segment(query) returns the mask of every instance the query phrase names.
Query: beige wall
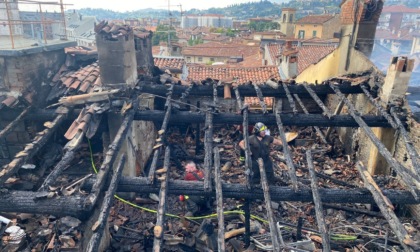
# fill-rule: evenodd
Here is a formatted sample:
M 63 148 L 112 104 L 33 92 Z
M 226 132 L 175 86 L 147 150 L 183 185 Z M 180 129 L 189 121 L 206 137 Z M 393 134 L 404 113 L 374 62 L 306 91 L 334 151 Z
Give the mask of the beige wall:
M 294 34 L 295 38 L 299 38 L 299 31 L 301 31 L 301 30 L 305 32 L 303 39 L 309 39 L 313 37 L 313 31 L 316 31 L 316 37 L 321 38 L 323 31 L 323 26 L 320 24 L 296 24 Z
M 228 58 L 226 57 L 213 57 L 195 56 L 191 56 L 185 55 L 184 58 L 187 63 L 191 63 L 206 64 L 210 62 L 214 63 L 215 62 L 227 62 Z M 201 60 L 198 59 L 202 58 L 201 59 Z

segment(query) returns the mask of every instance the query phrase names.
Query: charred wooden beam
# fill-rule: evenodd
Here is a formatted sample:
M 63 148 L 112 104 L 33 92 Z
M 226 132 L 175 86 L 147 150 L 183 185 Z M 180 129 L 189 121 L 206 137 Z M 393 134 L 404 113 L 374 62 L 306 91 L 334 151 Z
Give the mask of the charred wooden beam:
M 418 251 L 420 248 L 415 243 L 409 235 L 406 230 L 397 217 L 394 212 L 394 207 L 387 197 L 383 194 L 378 186 L 370 174 L 360 161 L 358 162 L 357 167 L 367 189 L 371 192 L 374 199 L 386 220 L 387 220 L 391 228 L 394 232 L 405 251 Z
M 213 152 L 212 154 L 213 142 L 213 115 L 212 110 L 213 109 L 209 108 L 207 109 L 211 110 L 206 112 L 205 130 L 204 143 L 205 154 L 204 163 L 204 187 L 206 191 L 212 190 L 211 189 L 211 176 L 212 158 Z
M 359 127 L 359 124 L 349 115 L 340 115 L 334 116 L 329 119 L 320 114 L 282 114 L 282 121 L 285 126 L 293 126 L 302 127 L 307 126 L 330 127 Z M 173 124 L 198 123 L 205 123 L 205 114 L 198 112 L 192 112 L 176 111 L 170 119 L 169 123 Z M 213 124 L 236 124 L 238 125 L 242 123 L 243 119 L 242 115 L 238 114 L 224 113 L 213 114 Z M 139 111 L 136 113 L 135 120 L 162 122 L 165 115 L 165 111 L 150 110 L 148 111 Z M 262 122 L 266 125 L 275 125 L 276 123 L 274 114 L 249 114 L 249 123 L 254 124 L 258 122 Z M 381 116 L 366 115 L 361 116 L 368 126 L 373 127 L 391 127 L 389 123 Z
M 330 239 L 328 233 L 327 227 L 324 218 L 322 203 L 322 200 L 319 194 L 318 186 L 318 182 L 316 177 L 315 170 L 313 164 L 311 151 L 310 149 L 306 151 L 307 165 L 308 163 L 309 172 L 311 180 L 311 185 L 315 208 L 316 217 L 319 229 L 319 231 L 321 234 L 322 239 L 323 251 L 331 251 L 330 243 Z
M 5 183 L 7 179 L 11 177 L 14 173 L 18 171 L 21 167 L 24 164 L 32 158 L 47 142 L 53 134 L 65 119 L 66 115 L 65 113 L 57 115 L 53 122 L 49 123 L 48 124 L 47 128 L 42 131 L 37 133 L 35 138 L 32 141 L 32 142 L 26 145 L 24 150 L 18 153 L 12 161 L 8 164 L 4 166 L 0 172 L 0 186 Z
M 414 146 L 413 142 L 408 134 L 408 133 L 398 116 L 396 112 L 394 107 L 390 109 L 390 112 L 397 125 L 398 129 L 402 136 L 403 136 L 407 151 L 409 154 L 413 167 L 417 174 L 420 174 L 420 170 L 419 155 Z
M 189 95 L 191 91 L 195 85 L 194 84 L 190 84 L 192 85 L 189 85 L 187 89 L 181 94 L 180 100 L 182 101 L 186 99 Z
M 244 208 L 245 226 L 245 235 L 244 239 L 245 245 L 247 247 L 251 246 L 250 245 L 251 227 L 250 222 L 251 218 L 250 209 L 250 200 L 248 199 L 246 199 L 244 204 Z
M 245 147 L 245 166 L 246 184 L 248 189 L 251 189 L 251 183 L 250 179 L 252 163 L 251 165 L 251 157 L 248 132 L 248 120 L 249 116 L 248 112 L 249 112 L 248 106 L 243 107 L 243 105 L 241 101 L 241 97 L 238 89 L 236 87 L 235 89 L 235 94 L 237 98 L 238 108 L 240 113 L 242 112 L 243 116 L 242 125 L 243 129 L 243 133 L 242 131 Z
M 285 91 L 287 98 L 289 102 L 290 107 L 291 107 L 294 114 L 297 114 L 298 112 L 296 108 L 296 106 L 292 96 L 291 95 L 290 91 L 288 87 L 285 83 L 282 83 L 282 86 Z
M 288 170 L 289 174 L 292 184 L 293 189 L 296 190 L 298 189 L 297 179 L 296 174 L 296 170 L 293 161 L 291 152 L 290 152 L 284 129 L 281 116 L 281 101 L 280 99 L 276 105 L 276 120 L 279 131 L 280 136 L 283 146 L 283 151 L 286 159 L 286 163 L 288 167 Z
M 324 114 L 328 116 L 330 118 L 332 115 L 330 111 L 324 104 L 322 101 L 310 86 L 309 87 L 307 83 L 302 84 L 313 99 L 321 108 L 324 112 Z
M 49 186 L 54 182 L 56 181 L 56 180 L 65 169 L 68 168 L 69 164 L 73 161 L 75 156 L 76 148 L 69 149 L 65 150 L 65 153 L 61 160 L 56 164 L 53 170 L 47 177 L 42 184 L 38 191 L 47 191 Z
M 225 251 L 224 218 L 223 197 L 222 184 L 220 170 L 220 156 L 218 147 L 215 147 L 213 151 L 214 153 L 214 164 L 215 170 L 216 198 L 217 206 L 218 228 L 218 251 L 224 252 Z
M 280 251 L 280 248 L 284 246 L 284 243 L 281 235 L 278 231 L 272 208 L 271 203 L 270 189 L 268 184 L 267 177 L 264 166 L 263 160 L 260 158 L 258 159 L 259 171 L 260 169 L 261 184 L 264 194 L 265 207 L 266 207 L 268 221 L 269 221 L 270 232 L 272 243 L 272 245 L 274 249 L 274 251 Z
M 15 212 L 35 214 L 50 214 L 58 217 L 61 216 L 73 216 L 79 218 L 87 218 L 89 211 L 83 204 L 85 197 L 79 195 L 67 196 L 57 196 L 52 192 L 43 192 L 21 191 L 9 191 L 0 193 L 0 212 Z
M 106 227 L 110 211 L 114 197 L 118 184 L 118 182 L 121 177 L 122 172 L 124 167 L 126 156 L 122 155 L 120 160 L 113 175 L 111 180 L 110 185 L 103 199 L 98 219 L 92 227 L 93 234 L 87 246 L 86 251 L 90 252 L 94 252 L 98 251 L 101 240 Z
M 174 85 L 171 85 L 171 86 L 168 90 L 166 101 L 165 105 L 166 109 L 165 115 L 162 124 L 161 129 L 159 132 L 160 137 L 159 135 L 160 142 L 156 143 L 161 145 L 162 146 L 157 146 L 154 150 L 153 155 L 153 159 L 148 173 L 149 183 L 152 184 L 154 183 L 155 173 L 156 168 L 158 159 L 160 155 L 161 149 L 163 148 L 163 144 L 165 141 L 167 128 L 168 128 L 169 121 L 172 113 L 172 105 L 171 101 L 173 92 Z
M 128 131 L 132 124 L 135 112 L 138 106 L 138 99 L 136 98 L 132 100 L 132 109 L 127 112 L 121 125 L 117 132 L 113 141 L 109 146 L 97 175 L 97 178 L 94 184 L 90 193 L 87 197 L 84 204 L 89 207 L 93 207 L 96 203 L 100 193 L 103 189 L 109 173 L 112 167 L 120 149 L 123 143 L 126 138 Z
M 167 205 L 167 198 L 168 184 L 170 173 L 170 148 L 166 146 L 165 152 L 164 163 L 164 167 L 165 173 L 163 176 L 160 187 L 159 198 L 159 203 L 157 213 L 157 217 L 156 224 L 154 228 L 154 234 L 153 251 L 162 251 L 162 246 L 164 238 L 164 230 L 165 216 Z
M 365 132 L 366 134 L 371 140 L 378 149 L 379 153 L 384 157 L 388 164 L 396 170 L 406 185 L 408 189 L 413 195 L 414 197 L 418 198 L 417 187 L 420 187 L 420 180 L 417 174 L 415 174 L 410 170 L 399 163 L 392 155 L 386 147 L 376 136 L 372 130 L 359 115 L 353 104 L 332 84 L 330 84 L 331 88 L 334 89 L 337 94 L 344 102 L 348 108 L 349 112 L 351 115 Z
M 368 190 L 362 189 L 340 189 L 320 188 L 319 191 L 324 203 L 372 203 L 373 199 Z M 168 186 L 168 192 L 172 195 L 195 195 L 211 197 L 215 196 L 214 190 L 208 192 L 204 191 L 204 183 L 195 181 L 171 180 Z M 270 186 L 270 194 L 273 201 L 295 201 L 310 202 L 313 200 L 310 188 L 300 188 L 296 193 L 292 188 L 288 187 Z M 139 177 L 122 177 L 119 184 L 118 192 L 154 193 L 158 193 L 161 188 L 155 185 L 148 185 L 147 178 Z M 222 183 L 223 195 L 226 198 L 263 199 L 263 194 L 260 188 L 253 188 L 253 190 L 247 190 L 246 185 L 238 184 L 232 184 Z M 420 203 L 420 199 L 415 199 L 408 191 L 400 190 L 384 190 L 384 194 L 396 204 L 415 204 Z M 89 188 L 93 183 L 95 179 L 87 179 L 85 185 L 85 190 L 89 190 Z
M 365 94 L 368 98 L 371 103 L 373 104 L 383 117 L 385 117 L 391 126 L 395 129 L 399 128 L 398 127 L 389 113 L 388 114 L 384 107 L 379 104 L 377 100 L 375 100 L 375 99 L 364 85 L 361 85 L 361 88 Z
M 153 84 L 147 83 L 143 83 L 139 85 L 139 90 L 140 92 L 153 94 L 165 96 L 167 89 L 165 85 Z M 260 85 L 259 87 L 264 97 L 278 97 L 285 98 L 287 97 L 284 89 L 274 89 L 268 85 Z M 199 86 L 197 85 L 192 88 L 190 92 L 190 96 L 205 96 L 210 97 L 212 93 L 212 86 L 208 85 L 203 85 Z M 362 91 L 358 85 L 353 86 L 352 87 L 350 83 L 346 83 L 339 86 L 341 92 L 347 94 L 355 94 L 362 93 Z M 245 97 L 247 96 L 256 97 L 257 95 L 255 89 L 252 85 L 239 85 L 238 88 L 241 95 Z M 326 83 L 321 85 L 316 85 L 313 89 L 315 93 L 320 96 L 323 96 L 334 93 L 332 89 Z M 305 88 L 301 85 L 292 85 L 288 88 L 292 94 L 297 94 L 301 97 L 310 97 L 308 93 Z M 179 85 L 174 87 L 174 95 L 182 95 L 188 87 Z M 224 97 L 224 86 L 217 87 L 217 93 L 218 97 Z
M 9 134 L 26 116 L 32 109 L 32 105 L 31 107 L 26 108 L 19 116 L 7 125 L 4 129 L 0 131 L 0 139 L 1 139 Z
M 334 112 L 334 116 L 339 115 L 341 113 L 342 109 L 344 106 L 344 102 L 345 101 L 341 100 L 340 101 L 336 108 Z M 325 136 L 326 139 L 329 139 L 329 137 L 333 129 L 334 128 L 330 126 L 327 130 Z M 347 94 L 346 97 L 348 96 Z M 368 125 L 370 126 L 369 123 Z M 366 120 L 365 121 L 366 123 Z
M 259 86 L 255 84 L 253 85 L 256 92 L 257 96 L 259 100 L 260 105 L 262 109 L 262 111 L 265 115 L 267 112 L 267 107 L 264 101 L 264 97 L 259 87 L 257 87 Z
M 329 144 L 328 143 L 323 133 L 319 127 L 315 126 L 314 127 L 314 128 L 318 134 L 318 135 L 323 143 L 325 144 Z M 301 100 L 297 94 L 294 94 L 294 96 L 298 103 L 301 107 L 305 114 L 309 114 L 308 110 L 306 108 Z

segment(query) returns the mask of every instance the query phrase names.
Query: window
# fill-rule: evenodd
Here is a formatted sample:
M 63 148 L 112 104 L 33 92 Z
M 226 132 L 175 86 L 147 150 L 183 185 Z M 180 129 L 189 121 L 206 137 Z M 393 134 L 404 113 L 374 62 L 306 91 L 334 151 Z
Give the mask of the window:
M 311 36 L 315 38 L 317 35 L 317 31 L 315 29 L 312 34 L 313 35 Z
M 187 62 L 191 62 L 191 57 L 187 57 Z
M 198 57 L 198 61 L 201 62 L 203 61 L 203 58 L 202 57 Z
M 215 61 L 214 58 L 210 58 L 210 61 L 213 62 Z
M 298 34 L 298 38 L 300 39 L 304 39 L 305 37 L 305 31 L 303 30 L 299 30 Z
M 286 14 L 283 14 L 283 22 L 286 22 Z
M 289 18 L 289 22 L 292 23 L 293 21 L 293 14 L 290 14 Z

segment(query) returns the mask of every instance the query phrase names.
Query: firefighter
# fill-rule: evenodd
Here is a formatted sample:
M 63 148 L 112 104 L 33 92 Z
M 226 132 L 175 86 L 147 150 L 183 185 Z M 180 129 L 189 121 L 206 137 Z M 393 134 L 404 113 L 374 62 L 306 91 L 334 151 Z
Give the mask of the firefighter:
M 282 141 L 271 136 L 267 135 L 268 129 L 263 123 L 259 122 L 254 125 L 253 131 L 253 135 L 249 136 L 248 140 L 250 147 L 251 156 L 252 164 L 252 174 L 253 172 L 252 181 L 254 183 L 259 183 L 260 179 L 260 172 L 258 163 L 258 159 L 261 158 L 263 159 L 265 171 L 269 182 L 275 182 L 275 177 L 273 168 L 273 164 L 269 156 L 270 154 L 270 145 L 273 144 L 277 146 L 282 146 Z M 245 150 L 245 144 L 243 139 L 239 144 L 241 149 Z M 294 133 L 295 138 L 298 135 Z
M 211 199 L 201 196 L 196 196 L 180 195 L 179 197 L 180 201 L 185 202 L 186 204 L 187 211 L 188 211 L 185 216 L 193 216 L 200 212 L 207 211 L 205 210 L 210 210 L 211 206 Z M 185 173 L 184 180 L 189 181 L 203 181 L 204 179 L 204 175 L 202 171 L 198 169 L 197 168 L 196 164 L 194 162 L 190 161 L 185 166 Z

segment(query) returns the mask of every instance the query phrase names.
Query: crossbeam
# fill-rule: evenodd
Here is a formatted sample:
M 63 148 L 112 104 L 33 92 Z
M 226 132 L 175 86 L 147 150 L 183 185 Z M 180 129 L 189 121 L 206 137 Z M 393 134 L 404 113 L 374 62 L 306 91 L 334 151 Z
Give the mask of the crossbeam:
M 291 126 L 304 127 L 308 126 L 329 127 L 359 127 L 359 125 L 351 115 L 337 115 L 333 116 L 329 119 L 321 114 L 282 114 L 282 121 L 284 126 Z M 177 111 L 170 119 L 169 123 L 176 124 L 180 124 L 205 123 L 205 114 L 197 112 L 191 112 Z M 240 125 L 243 121 L 242 115 L 230 113 L 219 113 L 213 115 L 213 124 L 235 124 Z M 165 111 L 151 110 L 147 111 L 136 111 L 135 120 L 162 122 L 165 114 Z M 249 123 L 254 124 L 258 122 L 262 122 L 266 125 L 276 125 L 275 114 L 255 114 L 249 113 Z M 361 117 L 369 127 L 382 127 L 387 128 L 391 127 L 385 118 L 381 116 L 365 115 Z M 406 118 L 402 118 L 404 122 Z

